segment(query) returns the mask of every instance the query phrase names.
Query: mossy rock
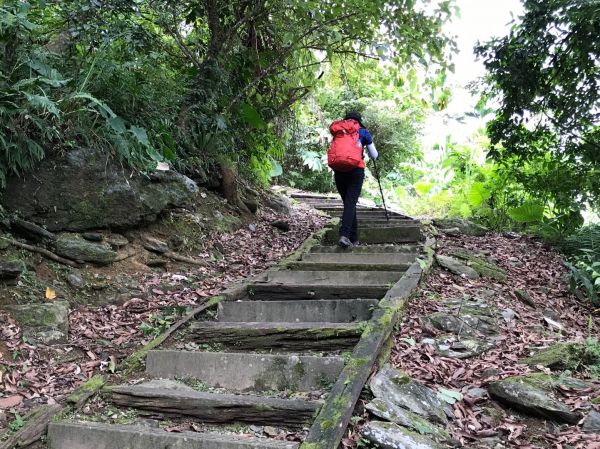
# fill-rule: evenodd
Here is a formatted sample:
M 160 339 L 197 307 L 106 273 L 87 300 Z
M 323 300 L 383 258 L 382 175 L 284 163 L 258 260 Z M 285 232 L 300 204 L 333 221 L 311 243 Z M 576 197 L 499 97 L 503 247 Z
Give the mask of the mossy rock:
M 576 367 L 585 361 L 586 351 L 586 347 L 584 343 L 568 342 L 561 342 L 539 351 L 532 356 L 521 360 L 521 363 L 533 366 L 540 365 L 547 367 L 553 370 L 567 369 Z
M 61 234 L 55 242 L 55 249 L 56 253 L 71 260 L 87 262 L 93 263 L 99 265 L 109 265 L 116 259 L 117 254 L 108 243 L 92 242 L 84 239 L 77 234 Z
M 19 324 L 23 329 L 24 336 L 47 344 L 66 341 L 68 333 L 68 326 L 69 304 L 65 301 L 57 301 L 50 303 L 37 303 L 13 305 L 7 305 L 3 307 Z
M 507 280 L 507 275 L 505 271 L 497 265 L 490 262 L 480 255 L 464 249 L 455 249 L 450 252 L 451 257 L 452 256 L 466 261 L 467 265 L 473 269 L 482 276 L 491 278 L 503 282 Z
M 376 421 L 372 421 L 367 424 L 361 432 L 363 437 L 369 441 L 375 444 L 382 449 L 398 449 L 407 448 L 430 449 L 443 449 L 447 446 L 438 443 L 427 437 L 403 428 L 394 423 Z

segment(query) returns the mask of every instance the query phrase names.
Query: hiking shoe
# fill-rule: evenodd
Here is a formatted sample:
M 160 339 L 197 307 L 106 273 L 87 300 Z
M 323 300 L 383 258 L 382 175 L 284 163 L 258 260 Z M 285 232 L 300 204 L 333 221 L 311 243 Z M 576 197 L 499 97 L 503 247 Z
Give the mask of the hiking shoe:
M 350 241 L 348 237 L 343 236 L 339 238 L 338 245 L 343 248 L 347 248 L 353 246 L 352 242 Z

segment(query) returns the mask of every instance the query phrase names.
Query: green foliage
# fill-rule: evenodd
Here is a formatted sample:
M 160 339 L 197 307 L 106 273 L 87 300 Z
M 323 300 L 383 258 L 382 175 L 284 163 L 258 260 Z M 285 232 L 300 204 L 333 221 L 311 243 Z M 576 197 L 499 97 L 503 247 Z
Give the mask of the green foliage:
M 578 214 L 589 202 L 595 205 L 600 197 L 599 118 L 600 99 L 598 61 L 600 57 L 600 5 L 597 1 L 555 0 L 544 2 L 525 0 L 525 14 L 506 37 L 494 40 L 477 48 L 476 52 L 482 57 L 488 71 L 486 82 L 488 99 L 495 99 L 500 106 L 488 129 L 493 148 L 491 154 L 532 197 L 540 199 L 557 219 L 557 228 L 570 233 L 582 224 Z
M 591 225 L 582 228 L 564 240 L 561 246 L 571 261 L 567 265 L 571 272 L 571 288 L 574 290 L 581 288 L 585 291 L 592 302 L 596 305 L 600 305 L 600 225 Z
M 84 145 L 104 151 L 141 171 L 152 170 L 158 160 L 167 159 L 179 169 L 200 179 L 215 169 L 217 157 L 224 154 L 264 185 L 273 177 L 281 177 L 286 128 L 280 123 L 295 116 L 294 106 L 320 85 L 323 71 L 350 63 L 354 68 L 376 59 L 389 61 L 388 82 L 406 82 L 398 67 L 435 68 L 435 78 L 449 69 L 445 56 L 455 45 L 439 31 L 454 9 L 453 1 L 378 0 L 367 2 L 335 0 L 324 5 L 317 1 L 281 0 L 270 2 L 227 2 L 223 0 L 145 1 L 108 0 L 103 2 L 46 0 L 26 2 L 7 0 L 0 7 L 0 184 L 8 174 L 24 172 L 48 154 Z
M 148 319 L 140 324 L 140 330 L 144 336 L 156 337 L 164 333 L 172 325 L 183 316 L 191 312 L 191 306 L 186 307 L 174 305 L 175 306 L 170 306 L 162 310 L 160 314 L 156 314 L 150 315 Z
M 13 421 L 9 424 L 9 430 L 12 432 L 16 432 L 22 428 L 23 428 L 25 424 L 25 420 L 17 413 L 15 413 L 15 417 Z

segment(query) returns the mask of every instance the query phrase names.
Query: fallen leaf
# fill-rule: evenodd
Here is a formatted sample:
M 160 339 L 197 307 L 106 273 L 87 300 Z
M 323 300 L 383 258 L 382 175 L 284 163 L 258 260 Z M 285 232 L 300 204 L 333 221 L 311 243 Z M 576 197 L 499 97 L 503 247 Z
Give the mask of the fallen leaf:
M 57 296 L 56 292 L 53 288 L 49 287 L 47 287 L 45 293 L 45 298 L 50 301 L 55 299 Z
M 23 401 L 23 396 L 19 395 L 14 395 L 4 398 L 0 398 L 0 409 L 9 409 L 18 405 Z

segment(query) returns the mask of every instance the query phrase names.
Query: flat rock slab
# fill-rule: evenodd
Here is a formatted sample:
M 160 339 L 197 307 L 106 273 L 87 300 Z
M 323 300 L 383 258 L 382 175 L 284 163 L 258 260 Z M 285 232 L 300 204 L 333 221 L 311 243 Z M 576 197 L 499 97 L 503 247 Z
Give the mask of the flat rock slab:
M 150 376 L 168 378 L 191 378 L 199 380 L 208 386 L 243 392 L 277 390 L 309 391 L 321 389 L 336 381 L 344 365 L 343 359 L 339 357 L 321 357 L 286 355 L 208 352 L 194 352 L 162 350 L 148 352 L 146 363 L 146 371 Z
M 435 392 L 428 387 L 412 379 L 408 376 L 400 371 L 387 365 L 370 381 L 370 387 L 375 397 L 382 399 L 399 407 L 410 411 L 434 423 L 445 425 L 447 421 L 444 405 L 438 398 Z
M 445 357 L 460 359 L 464 359 L 480 355 L 494 347 L 493 343 L 486 340 L 473 337 L 460 338 L 460 339 L 453 335 L 449 336 L 445 335 L 433 339 L 433 345 L 439 354 Z
M 385 254 L 351 252 L 346 251 L 337 253 L 309 253 L 303 256 L 302 262 L 331 263 L 346 264 L 407 264 L 411 264 L 416 259 L 416 254 L 412 253 L 391 253 Z
M 116 259 L 117 254 L 108 243 L 100 242 L 92 242 L 84 239 L 77 234 L 61 234 L 54 243 L 55 251 L 60 256 L 76 261 L 88 262 L 99 265 L 109 265 Z
M 160 429 L 138 426 L 110 425 L 96 423 L 50 422 L 48 430 L 48 437 L 51 449 L 156 449 L 160 448 L 181 449 L 298 449 L 298 443 L 251 438 L 246 436 L 224 435 L 216 433 L 205 433 L 189 432 L 171 433 Z
M 224 301 L 219 304 L 218 315 L 219 321 L 230 322 L 319 322 L 344 323 L 369 320 L 373 309 L 379 301 L 372 299 L 352 299 L 350 300 L 311 300 L 289 301 Z
M 417 225 L 396 226 L 392 225 L 390 226 L 382 227 L 360 228 L 360 242 L 366 244 L 396 243 L 417 242 L 421 240 L 421 228 Z M 337 243 L 339 238 L 339 234 L 337 230 L 328 230 L 324 237 L 324 242 Z
M 465 277 L 469 279 L 478 279 L 480 276 L 478 272 L 464 263 L 457 259 L 452 257 L 440 255 L 436 255 L 436 260 L 440 266 L 455 274 L 459 276 Z
M 197 341 L 201 343 L 217 343 L 229 348 L 242 349 L 261 349 L 298 350 L 334 350 L 352 348 L 358 341 L 363 330 L 360 323 L 237 323 L 212 322 L 195 322 L 190 327 L 190 335 Z
M 434 438 L 445 439 L 449 438 L 449 434 L 443 429 L 431 423 L 422 417 L 408 410 L 406 410 L 382 398 L 376 398 L 366 405 L 366 409 L 370 411 L 375 416 L 400 425 L 409 429 L 414 430 L 421 434 L 425 434 L 432 435 Z
M 499 332 L 496 321 L 492 318 L 485 316 L 476 315 L 467 313 L 462 313 L 458 316 L 451 313 L 441 312 L 437 312 L 421 318 L 424 323 L 429 324 L 439 330 L 457 335 L 459 334 L 463 336 L 475 337 L 483 335 L 488 336 L 496 336 Z
M 491 397 L 508 406 L 528 414 L 570 424 L 575 424 L 580 420 L 580 415 L 571 411 L 566 405 L 549 396 L 547 392 L 532 385 L 519 377 L 512 377 L 496 382 L 492 382 L 488 387 L 488 392 Z
M 129 407 L 153 413 L 162 413 L 166 415 L 179 415 L 195 417 L 205 422 L 218 423 L 227 423 L 242 422 L 265 425 L 299 426 L 311 421 L 314 413 L 321 407 L 321 402 L 245 395 L 217 394 L 204 392 L 190 391 L 182 391 L 170 389 L 150 388 L 142 386 L 118 386 L 108 388 L 104 390 L 110 397 L 111 401 L 118 406 Z
M 342 285 L 346 286 L 363 285 L 375 286 L 386 285 L 396 282 L 402 276 L 402 272 L 390 271 L 386 271 L 371 273 L 359 273 L 352 271 L 335 271 L 331 272 L 317 271 L 302 271 L 282 270 L 269 273 L 266 278 L 262 283 L 298 285 Z
M 417 254 L 420 250 L 420 246 L 416 244 L 402 244 L 394 245 L 386 244 L 362 245 L 350 248 L 342 248 L 336 245 L 323 246 L 323 245 L 316 246 L 311 249 L 309 254 L 316 254 L 323 253 L 328 254 L 332 253 L 339 254 L 393 254 L 397 253 L 406 254 Z
M 429 438 L 407 430 L 393 423 L 386 422 L 372 421 L 365 426 L 362 431 L 362 436 L 369 441 L 376 444 L 380 449 L 445 449 L 448 447 L 437 443 Z

